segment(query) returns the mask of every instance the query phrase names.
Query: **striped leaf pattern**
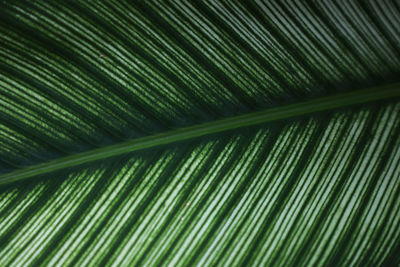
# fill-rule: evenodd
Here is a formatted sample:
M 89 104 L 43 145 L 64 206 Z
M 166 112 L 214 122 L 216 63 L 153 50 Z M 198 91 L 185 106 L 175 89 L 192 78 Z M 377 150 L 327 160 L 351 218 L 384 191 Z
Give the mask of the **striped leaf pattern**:
M 400 263 L 400 106 L 398 89 L 396 98 L 301 116 L 203 136 L 74 166 L 0 187 L 0 266 L 58 265 L 84 266 L 103 265 L 126 266 L 208 266 L 212 265 L 277 266 L 366 266 L 395 265 Z M 196 1 L 138 1 L 132 4 L 121 1 L 78 1 L 58 2 L 36 1 L 2 1 L 0 11 L 0 177 L 35 165 L 124 142 L 196 125 L 347 92 L 360 92 L 369 87 L 382 88 L 400 81 L 400 4 L 396 2 L 305 3 Z

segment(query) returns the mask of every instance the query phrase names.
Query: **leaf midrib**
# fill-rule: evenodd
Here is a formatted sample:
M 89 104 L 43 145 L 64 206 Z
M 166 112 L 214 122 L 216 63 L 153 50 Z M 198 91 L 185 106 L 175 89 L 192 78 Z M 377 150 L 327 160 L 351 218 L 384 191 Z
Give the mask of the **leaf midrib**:
M 149 136 L 138 138 L 112 145 L 60 158 L 21 169 L 1 175 L 0 176 L 0 185 L 3 185 L 66 168 L 135 151 L 172 143 L 211 134 L 248 126 L 295 117 L 308 114 L 344 107 L 385 99 L 400 97 L 400 83 L 376 87 L 323 97 L 307 101 L 268 109 L 261 111 L 246 114 L 187 127 Z

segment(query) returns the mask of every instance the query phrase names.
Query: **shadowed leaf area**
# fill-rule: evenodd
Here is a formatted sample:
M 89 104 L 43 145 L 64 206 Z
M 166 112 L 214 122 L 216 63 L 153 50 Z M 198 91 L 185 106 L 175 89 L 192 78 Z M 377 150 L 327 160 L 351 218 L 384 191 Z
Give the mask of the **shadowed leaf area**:
M 396 266 L 400 263 L 400 6 L 398 2 L 303 3 L 198 1 L 179 2 L 143 1 L 132 3 L 121 1 L 3 1 L 0 5 L 0 266 Z

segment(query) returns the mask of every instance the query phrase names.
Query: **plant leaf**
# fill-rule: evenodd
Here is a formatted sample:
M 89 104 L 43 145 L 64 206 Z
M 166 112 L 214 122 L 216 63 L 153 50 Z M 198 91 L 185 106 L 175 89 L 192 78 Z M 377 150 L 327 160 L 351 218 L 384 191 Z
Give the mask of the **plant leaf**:
M 373 266 L 399 263 L 400 234 L 398 230 L 400 221 L 400 139 L 399 92 L 400 62 L 399 5 L 395 3 L 284 3 L 269 2 L 239 3 L 209 2 L 200 3 L 162 2 L 110 3 L 79 1 L 60 3 L 3 1 L 0 13 L 0 184 L 0 265 L 139 265 L 148 266 L 171 265 L 242 265 L 269 266 L 350 265 Z M 95 155 L 89 160 L 82 160 L 82 155 Z

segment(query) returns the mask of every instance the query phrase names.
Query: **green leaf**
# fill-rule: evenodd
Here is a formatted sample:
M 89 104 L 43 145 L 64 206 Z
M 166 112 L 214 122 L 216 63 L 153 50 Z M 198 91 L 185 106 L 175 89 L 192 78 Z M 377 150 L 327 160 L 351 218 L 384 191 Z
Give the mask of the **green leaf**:
M 66 3 L 39 1 L 25 2 L 2 1 L 0 12 L 0 265 L 40 265 L 191 266 L 195 265 L 306 266 L 314 265 L 361 266 L 398 265 L 400 244 L 400 84 L 400 8 L 398 3 L 276 3 L 175 2 L 167 3 L 151 1 L 134 3 L 73 1 Z

